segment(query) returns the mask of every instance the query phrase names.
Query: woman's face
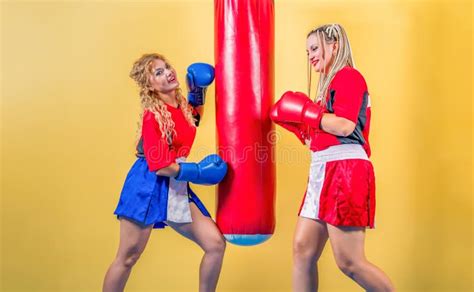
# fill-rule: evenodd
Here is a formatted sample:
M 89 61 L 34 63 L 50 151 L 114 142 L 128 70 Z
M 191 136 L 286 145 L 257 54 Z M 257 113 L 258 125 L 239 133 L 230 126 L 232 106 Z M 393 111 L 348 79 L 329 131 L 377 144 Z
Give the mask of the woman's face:
M 159 93 L 167 93 L 176 89 L 179 85 L 178 81 L 176 77 L 176 73 L 174 69 L 167 63 L 160 59 L 154 59 L 151 64 L 151 73 L 149 76 L 149 80 L 150 84 L 155 91 Z
M 306 45 L 306 49 L 308 56 L 309 61 L 313 68 L 317 72 L 329 72 L 329 69 L 333 62 L 335 58 L 337 51 L 337 43 L 329 43 L 323 42 L 323 45 L 317 37 L 316 33 L 312 33 L 307 39 Z M 324 53 L 322 52 L 324 47 Z

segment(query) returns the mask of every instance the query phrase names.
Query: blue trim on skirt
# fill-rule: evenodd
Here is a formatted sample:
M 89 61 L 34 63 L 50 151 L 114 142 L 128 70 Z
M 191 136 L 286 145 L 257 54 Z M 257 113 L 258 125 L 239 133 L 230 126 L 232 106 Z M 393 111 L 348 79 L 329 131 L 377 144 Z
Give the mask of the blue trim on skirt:
M 126 178 L 117 207 L 114 213 L 118 218 L 122 217 L 134 222 L 139 225 L 146 226 L 153 224 L 153 228 L 164 228 L 166 224 L 168 199 L 169 183 L 169 177 L 156 175 L 156 173 L 149 171 L 145 158 L 140 157 L 135 161 Z M 211 217 L 204 205 L 197 196 L 191 189 L 188 182 L 188 192 L 189 202 L 194 202 L 204 216 Z

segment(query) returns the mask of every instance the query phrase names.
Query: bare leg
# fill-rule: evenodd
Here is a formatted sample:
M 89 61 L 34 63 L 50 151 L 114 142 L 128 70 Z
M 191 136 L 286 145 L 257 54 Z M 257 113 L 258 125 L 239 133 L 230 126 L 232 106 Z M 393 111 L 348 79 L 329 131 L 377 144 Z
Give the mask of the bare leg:
M 327 227 L 331 244 L 336 262 L 341 271 L 356 282 L 367 291 L 394 291 L 394 287 L 389 278 L 381 270 L 366 259 L 364 250 L 365 232 L 365 228 L 361 227 L 338 227 L 327 224 Z
M 316 291 L 318 290 L 318 273 L 317 262 L 323 250 L 328 238 L 328 234 L 325 222 L 299 217 L 296 227 L 293 246 L 293 291 L 297 292 Z
M 226 244 L 223 236 L 212 219 L 203 215 L 199 209 L 194 204 L 190 204 L 193 223 L 180 224 L 169 222 L 168 224 L 179 233 L 182 235 L 198 244 L 204 250 L 204 255 L 201 261 L 199 276 L 199 292 L 215 291 L 222 266 Z
M 105 276 L 103 287 L 103 292 L 116 292 L 123 291 L 124 289 L 132 268 L 144 250 L 149 238 L 153 226 L 146 227 L 142 227 L 126 219 L 122 218 L 120 221 L 120 242 L 118 251 L 115 259 L 109 268 Z

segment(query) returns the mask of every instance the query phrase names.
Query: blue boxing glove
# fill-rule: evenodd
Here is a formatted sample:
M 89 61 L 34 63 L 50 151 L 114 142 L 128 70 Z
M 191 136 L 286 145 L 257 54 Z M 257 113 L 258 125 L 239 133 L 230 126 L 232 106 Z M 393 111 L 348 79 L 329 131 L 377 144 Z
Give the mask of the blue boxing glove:
M 186 80 L 189 92 L 188 93 L 188 102 L 194 107 L 196 107 L 204 104 L 205 100 L 205 96 L 207 87 L 213 82 L 215 74 L 213 66 L 205 63 L 193 63 L 188 67 L 187 71 Z
M 179 181 L 188 181 L 197 184 L 207 185 L 211 185 L 219 183 L 223 179 L 227 172 L 227 164 L 219 155 L 213 154 L 206 157 L 198 163 L 186 163 L 188 162 L 179 163 L 180 168 L 178 173 L 175 179 Z

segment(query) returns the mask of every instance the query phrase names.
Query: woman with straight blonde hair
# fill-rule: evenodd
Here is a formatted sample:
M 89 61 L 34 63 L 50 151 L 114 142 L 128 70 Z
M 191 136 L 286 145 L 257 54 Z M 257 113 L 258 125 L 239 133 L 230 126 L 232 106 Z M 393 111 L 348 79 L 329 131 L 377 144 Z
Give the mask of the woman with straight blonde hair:
M 188 67 L 186 78 L 189 89 L 188 98 L 184 98 L 180 89 L 175 70 L 163 56 L 158 54 L 145 54 L 134 63 L 130 76 L 140 88 L 140 100 L 143 109 L 140 140 L 137 146 L 137 159 L 127 175 L 115 213 L 120 222 L 120 242 L 116 257 L 106 273 L 103 285 L 103 291 L 123 291 L 131 270 L 144 250 L 153 228 L 163 228 L 168 225 L 186 238 L 190 239 L 202 248 L 204 252 L 199 271 L 199 291 L 215 291 L 222 264 L 225 248 L 225 240 L 203 204 L 191 189 L 188 182 L 207 185 L 220 183 L 227 171 L 227 164 L 217 155 L 209 155 L 198 163 L 184 162 L 190 151 L 196 134 L 196 128 L 201 117 L 206 88 L 214 80 L 214 67 L 204 63 L 195 63 Z
M 312 156 L 307 189 L 300 208 L 293 244 L 293 291 L 318 291 L 318 260 L 329 238 L 336 262 L 341 271 L 367 291 L 393 291 L 394 287 L 388 277 L 378 268 L 366 259 L 364 251 L 365 228 L 374 228 L 375 210 L 375 178 L 370 156 L 369 136 L 371 109 L 367 86 L 363 76 L 355 69 L 350 44 L 344 29 L 338 24 L 328 24 L 316 28 L 308 34 L 306 43 L 308 58 L 308 72 L 310 85 L 311 67 L 320 74 L 315 102 L 301 92 L 286 92 L 271 110 L 271 117 L 274 122 L 296 134 L 300 141 L 309 146 Z

